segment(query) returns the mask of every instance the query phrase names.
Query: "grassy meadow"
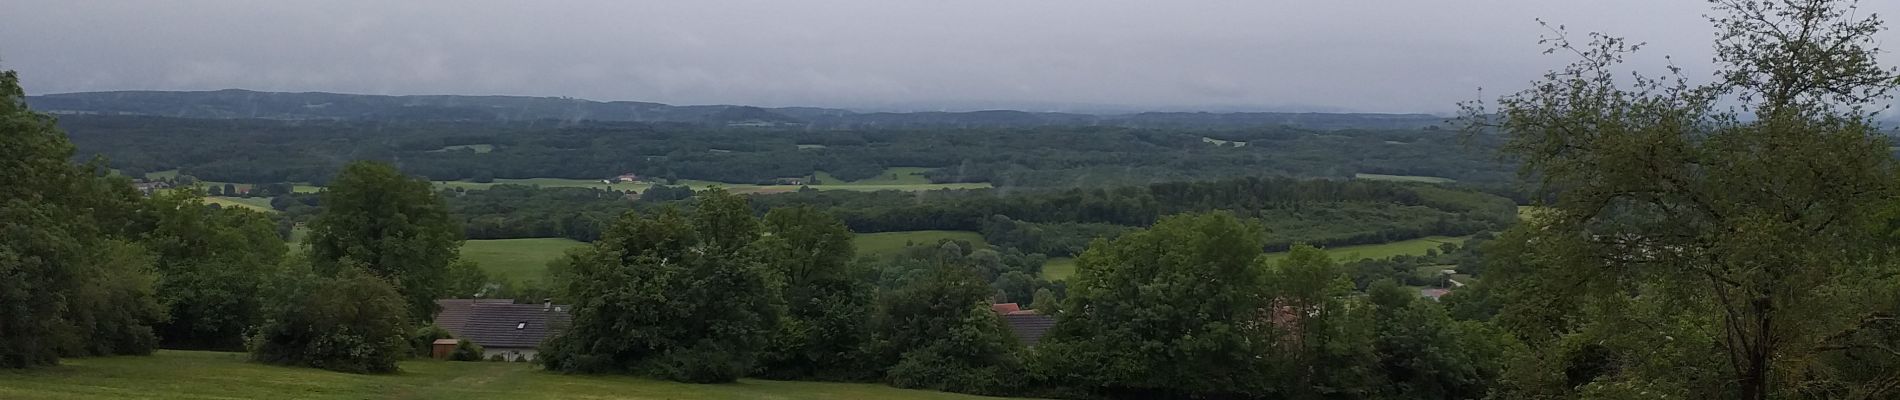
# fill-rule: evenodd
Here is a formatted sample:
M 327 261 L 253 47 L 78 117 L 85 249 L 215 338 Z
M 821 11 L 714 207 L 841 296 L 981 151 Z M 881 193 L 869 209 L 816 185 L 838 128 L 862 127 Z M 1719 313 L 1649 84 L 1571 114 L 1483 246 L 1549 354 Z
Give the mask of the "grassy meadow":
M 470 150 L 479 153 L 488 153 L 494 151 L 494 146 L 490 144 L 472 144 L 468 145 L 462 145 L 448 146 L 429 152 L 445 152 L 461 150 Z
M 1043 279 L 1054 281 L 1057 280 L 1067 280 L 1075 275 L 1077 266 L 1075 259 L 1066 257 L 1057 257 L 1050 259 L 1044 264 L 1042 274 Z
M 1376 180 L 1385 181 L 1408 182 L 1439 183 L 1449 183 L 1456 182 L 1456 180 L 1448 178 L 1428 176 L 1396 175 L 1356 173 L 1354 179 Z
M 1244 147 L 1248 145 L 1248 142 L 1244 142 L 1232 141 L 1202 137 L 1201 140 L 1205 143 L 1210 143 L 1219 146 Z
M 521 239 L 467 240 L 460 251 L 463 259 L 476 262 L 485 273 L 494 278 L 507 277 L 516 281 L 537 280 L 542 278 L 547 263 L 563 255 L 568 249 L 585 246 L 585 243 L 565 238 L 531 238 Z
M 270 205 L 271 198 L 246 198 L 236 197 L 208 196 L 204 198 L 205 204 L 217 204 L 224 207 L 240 207 L 268 213 L 273 212 L 277 212 Z
M 588 376 L 548 373 L 526 363 L 457 362 L 418 360 L 402 362 L 400 373 L 381 375 L 358 375 L 246 362 L 244 353 L 165 351 L 146 356 L 65 359 L 62 366 L 29 370 L 0 370 L 0 399 L 38 400 L 101 399 L 444 399 L 460 400 L 615 399 L 774 399 L 792 400 L 843 399 L 949 400 L 986 398 L 937 392 L 898 389 L 876 384 L 859 384 L 746 380 L 728 384 L 699 385 L 621 376 Z
M 1436 249 L 1440 245 L 1446 243 L 1463 243 L 1468 237 L 1432 236 L 1428 237 L 1388 243 L 1331 247 L 1322 249 L 1336 261 L 1343 262 L 1368 258 L 1375 259 L 1386 258 L 1399 255 L 1424 255 L 1428 249 Z M 1285 251 L 1265 254 L 1267 261 L 1274 262 L 1285 256 Z
M 844 182 L 823 171 L 816 172 L 814 176 L 821 182 L 818 186 L 881 186 L 904 185 L 933 185 L 923 174 L 931 168 L 913 167 L 893 167 L 885 169 L 880 175 L 874 177 L 856 181 Z
M 897 255 L 909 244 L 926 245 L 933 245 L 942 239 L 964 240 L 974 243 L 980 247 L 989 247 L 980 233 L 967 231 L 905 231 L 900 232 L 865 233 L 857 234 L 853 240 L 857 255 L 885 258 Z

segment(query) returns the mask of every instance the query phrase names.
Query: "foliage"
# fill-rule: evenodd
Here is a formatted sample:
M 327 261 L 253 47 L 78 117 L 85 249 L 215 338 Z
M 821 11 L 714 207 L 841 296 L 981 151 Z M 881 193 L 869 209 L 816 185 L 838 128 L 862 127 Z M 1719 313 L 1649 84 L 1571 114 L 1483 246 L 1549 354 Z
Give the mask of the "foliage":
M 309 224 L 311 230 L 306 242 L 316 271 L 324 275 L 335 275 L 347 265 L 359 265 L 369 273 L 387 280 L 399 290 L 409 306 L 408 316 L 425 321 L 435 312 L 435 300 L 443 294 L 445 278 L 461 244 L 460 231 L 449 218 L 441 200 L 431 191 L 428 181 L 403 176 L 391 165 L 374 162 L 357 162 L 345 166 L 322 194 L 322 212 Z
M 1038 353 L 1043 374 L 1052 380 L 1111 395 L 1172 396 L 1259 395 L 1264 389 L 1261 380 L 1272 366 L 1260 356 L 1268 353 L 1263 311 L 1270 308 L 1265 271 L 1257 261 L 1267 238 L 1259 223 L 1242 220 L 1228 213 L 1212 212 L 1165 217 L 1149 229 L 1127 233 L 1112 241 L 1100 241 L 1077 259 L 1078 271 L 1054 328 L 1043 338 Z
M 597 241 L 607 224 L 631 207 L 620 192 L 590 188 L 537 187 L 516 185 L 496 185 L 484 190 L 441 191 L 450 216 L 462 226 L 468 240 L 560 237 L 583 241 Z
M 833 131 L 798 128 L 747 129 L 582 120 L 550 125 L 539 121 L 449 120 L 301 120 L 245 119 L 221 120 L 115 115 L 70 115 L 65 120 L 83 154 L 105 154 L 120 167 L 156 171 L 173 169 L 211 181 L 249 183 L 308 182 L 320 184 L 350 160 L 400 161 L 403 172 L 436 180 L 554 178 L 598 180 L 631 172 L 647 177 L 749 183 L 828 172 L 839 180 L 852 181 L 881 175 L 890 167 L 920 167 L 931 182 L 989 182 L 1001 187 L 1081 187 L 1258 176 L 1348 179 L 1360 172 L 1448 177 L 1463 182 L 1507 182 L 1510 170 L 1488 157 L 1496 142 L 1481 138 L 1468 146 L 1448 131 L 1389 129 L 1327 131 L 1277 127 L 1285 118 L 1244 128 L 1217 131 L 1089 126 L 970 128 L 942 125 L 904 129 L 869 127 Z M 1243 148 L 1211 146 L 1201 140 L 1208 135 L 1255 143 Z M 492 152 L 436 151 L 450 145 L 491 144 Z M 797 144 L 823 144 L 823 149 L 798 149 Z
M 874 311 L 874 288 L 853 265 L 853 235 L 836 218 L 808 207 L 774 209 L 764 217 L 764 235 L 759 242 L 759 248 L 781 294 L 785 313 L 761 362 L 759 375 L 765 377 L 840 380 L 859 380 L 875 378 L 875 371 L 864 367 L 868 359 L 864 353 L 871 332 L 866 315 Z
M 152 297 L 151 255 L 127 237 L 126 223 L 138 200 L 127 179 L 109 175 L 99 161 L 80 166 L 70 164 L 73 147 L 51 117 L 28 110 L 16 72 L 0 70 L 0 155 L 0 222 L 0 368 L 17 368 L 55 364 L 61 355 L 141 354 L 150 352 L 156 341 L 149 325 L 163 316 Z
M 397 371 L 397 361 L 405 356 L 409 331 L 408 308 L 399 292 L 386 281 L 356 266 L 346 264 L 332 276 L 301 276 L 288 280 L 276 289 L 280 294 L 268 311 L 267 318 L 251 341 L 251 356 L 256 361 L 273 364 L 306 366 L 349 373 L 388 373 Z
M 448 356 L 448 360 L 453 361 L 483 361 L 482 356 L 483 350 L 480 346 L 466 340 L 458 340 L 456 345 Z
M 432 323 L 426 324 L 416 329 L 408 338 L 408 343 L 412 351 L 411 355 L 415 357 L 431 357 L 433 354 L 434 341 L 440 339 L 453 338 L 452 334 L 446 330 Z
M 144 355 L 157 349 L 158 338 L 151 326 L 164 319 L 164 311 L 154 296 L 154 274 L 151 267 L 153 262 L 151 253 L 136 244 L 119 240 L 110 240 L 97 243 L 82 256 L 83 261 L 74 265 L 79 282 L 77 286 L 64 294 L 67 320 L 80 336 L 61 350 L 62 356 Z
M 277 269 L 287 249 L 284 241 L 275 234 L 275 225 L 266 215 L 240 208 L 208 208 L 197 192 L 188 189 L 159 193 L 140 207 L 137 229 L 141 231 L 141 242 L 155 253 L 158 278 L 157 293 L 170 318 L 157 326 L 161 343 L 170 348 L 242 350 L 245 331 L 262 320 L 262 301 L 268 280 L 280 273 Z
M 1851 2 L 1826 0 L 1714 1 L 1718 71 L 1712 83 L 1694 85 L 1676 68 L 1660 78 L 1628 74 L 1620 62 L 1637 47 L 1617 38 L 1594 34 L 1589 44 L 1574 44 L 1561 36 L 1549 39 L 1557 51 L 1575 51 L 1581 61 L 1551 73 L 1531 89 L 1498 100 L 1496 111 L 1472 104 L 1465 117 L 1477 128 L 1498 130 L 1509 138 L 1504 151 L 1520 159 L 1554 200 L 1527 225 L 1506 236 L 1512 244 L 1487 264 L 1487 282 L 1503 306 L 1496 318 L 1533 346 L 1507 375 L 1507 396 L 1595 397 L 1647 392 L 1670 396 L 1714 398 L 1892 398 L 1900 372 L 1867 370 L 1864 365 L 1892 365 L 1900 355 L 1880 348 L 1895 329 L 1891 304 L 1882 298 L 1900 288 L 1892 246 L 1896 177 L 1890 148 L 1869 116 L 1898 82 L 1894 70 L 1878 67 L 1874 40 L 1882 22 L 1855 12 Z
M 946 265 L 928 272 L 925 277 L 883 296 L 878 317 L 877 344 L 878 354 L 890 368 L 885 373 L 886 382 L 901 388 L 921 388 L 979 394 L 1000 394 L 1019 384 L 1017 377 L 1021 372 L 1020 346 L 988 306 L 992 290 L 968 266 Z
M 1281 395 L 1292 398 L 1376 398 L 1386 386 L 1380 376 L 1382 361 L 1376 351 L 1375 342 L 1378 332 L 1366 301 L 1352 296 L 1352 284 L 1338 266 L 1325 252 L 1310 246 L 1299 245 L 1272 265 L 1268 272 L 1269 286 L 1272 297 L 1271 336 L 1276 347 L 1272 376 Z
M 697 206 L 689 216 L 671 208 L 648 216 L 627 213 L 588 251 L 570 253 L 563 292 L 574 303 L 572 326 L 545 346 L 539 358 L 549 369 L 572 372 L 632 372 L 686 382 L 729 382 L 751 371 L 769 340 L 778 315 L 770 276 L 753 243 L 759 236 L 758 222 L 740 197 L 714 189 L 697 195 Z

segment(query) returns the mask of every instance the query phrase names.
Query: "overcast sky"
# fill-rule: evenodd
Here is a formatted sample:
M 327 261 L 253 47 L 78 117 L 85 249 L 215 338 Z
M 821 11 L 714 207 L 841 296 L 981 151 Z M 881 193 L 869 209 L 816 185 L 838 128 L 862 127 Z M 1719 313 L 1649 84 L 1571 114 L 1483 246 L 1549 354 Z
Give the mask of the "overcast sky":
M 695 104 L 844 107 L 862 109 L 971 109 L 1086 110 L 1119 107 L 1166 110 L 1291 110 L 1447 113 L 1457 101 L 1519 89 L 1542 72 L 1571 61 L 1563 56 L 1541 54 L 1539 17 L 1580 32 L 1605 31 L 1652 44 L 1643 63 L 1656 66 L 1667 53 L 1695 72 L 1707 73 L 1712 30 L 1702 16 L 1709 8 L 1701 0 L 1293 0 L 1207 1 L 1003 0 L 997 1 L 815 0 L 559 1 L 144 1 L 8 0 L 0 3 L 0 68 L 18 70 L 30 94 L 114 90 L 208 90 L 230 88 L 384 94 L 505 94 Z M 1900 16 L 1900 0 L 1864 3 L 1863 11 Z M 1900 34 L 1885 32 L 1882 42 L 1900 42 Z

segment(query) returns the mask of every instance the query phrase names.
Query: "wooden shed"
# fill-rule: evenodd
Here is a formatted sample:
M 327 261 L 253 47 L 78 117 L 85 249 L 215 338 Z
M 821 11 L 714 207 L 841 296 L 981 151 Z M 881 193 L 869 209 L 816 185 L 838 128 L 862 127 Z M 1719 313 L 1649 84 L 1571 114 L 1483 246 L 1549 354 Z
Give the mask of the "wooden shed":
M 446 339 L 438 339 L 432 342 L 432 355 L 434 359 L 441 360 L 447 360 L 459 342 L 458 339 Z

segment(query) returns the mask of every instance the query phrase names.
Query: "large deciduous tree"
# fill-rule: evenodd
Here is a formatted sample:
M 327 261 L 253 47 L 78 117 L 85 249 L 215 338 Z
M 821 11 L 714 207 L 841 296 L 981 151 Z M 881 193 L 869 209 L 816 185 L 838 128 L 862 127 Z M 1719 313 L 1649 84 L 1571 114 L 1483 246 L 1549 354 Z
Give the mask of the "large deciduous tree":
M 1271 365 L 1267 362 L 1269 290 L 1259 258 L 1266 241 L 1264 229 L 1256 222 L 1243 220 L 1222 211 L 1164 217 L 1150 229 L 1124 234 L 1113 241 L 1097 241 L 1077 259 L 1078 270 L 1056 323 L 1037 351 L 1049 378 L 1103 393 L 1157 396 L 1261 395 Z
M 808 206 L 772 209 L 764 218 L 765 236 L 760 239 L 759 248 L 783 299 L 784 315 L 761 362 L 761 375 L 776 378 L 808 378 L 842 380 L 874 378 L 876 370 L 863 367 L 868 360 L 865 352 L 870 333 L 869 316 L 874 310 L 874 288 L 862 273 L 856 271 L 851 262 L 855 253 L 851 233 L 840 220 Z
M 139 198 L 124 178 L 109 176 L 99 162 L 78 166 L 70 164 L 73 147 L 51 117 L 30 111 L 15 72 L 0 72 L 0 212 L 0 367 L 29 367 L 56 363 L 60 355 L 134 354 L 150 352 L 156 339 L 149 325 L 161 317 L 151 294 L 150 255 L 143 248 L 124 239 L 126 223 Z
M 647 217 L 628 212 L 588 251 L 570 253 L 563 292 L 574 301 L 572 326 L 545 345 L 541 360 L 552 370 L 595 373 L 628 372 L 687 382 L 729 382 L 751 372 L 770 338 L 778 316 L 773 281 L 754 244 L 760 234 L 758 224 L 744 198 L 716 189 L 700 193 L 694 210 L 689 216 L 669 207 Z
M 207 207 L 200 194 L 193 190 L 181 189 L 155 195 L 140 208 L 140 241 L 154 252 L 159 300 L 169 312 L 169 319 L 158 326 L 161 345 L 171 348 L 238 350 L 243 348 L 244 332 L 262 321 L 262 306 L 267 283 L 281 273 L 278 269 L 286 251 L 286 244 L 276 233 L 274 224 L 266 215 L 239 207 L 221 208 Z
M 1002 394 L 1025 383 L 1022 374 L 1021 347 L 988 305 L 993 292 L 967 260 L 958 260 L 921 272 L 919 277 L 900 288 L 883 295 L 878 316 L 876 350 L 890 368 L 885 373 L 885 380 L 894 386 L 982 394 Z
M 1505 306 L 1498 318 L 1530 343 L 1534 351 L 1506 378 L 1507 397 L 1624 396 L 1642 393 L 1687 398 L 1891 398 L 1900 394 L 1894 296 L 1899 287 L 1893 256 L 1896 175 L 1887 139 L 1871 121 L 1871 112 L 1897 83 L 1895 70 L 1877 66 L 1876 37 L 1882 22 L 1841 0 L 1717 0 L 1715 56 L 1719 69 L 1711 83 L 1696 84 L 1678 68 L 1659 78 L 1628 73 L 1621 62 L 1639 46 L 1597 34 L 1589 44 L 1571 43 L 1557 29 L 1553 51 L 1577 54 L 1582 60 L 1495 104 L 1470 104 L 1465 117 L 1477 130 L 1502 132 L 1508 139 L 1505 151 L 1519 159 L 1553 201 L 1527 226 L 1499 240 L 1519 251 L 1500 251 L 1486 276 Z
M 315 272 L 326 276 L 335 275 L 344 266 L 357 265 L 376 276 L 389 281 L 404 296 L 411 317 L 421 320 L 432 318 L 435 306 L 434 300 L 443 295 L 451 263 L 457 259 L 462 230 L 449 218 L 442 200 L 433 192 L 427 180 L 405 176 L 387 163 L 359 160 L 348 165 L 332 180 L 321 196 L 322 211 L 310 224 L 310 233 L 306 243 Z

